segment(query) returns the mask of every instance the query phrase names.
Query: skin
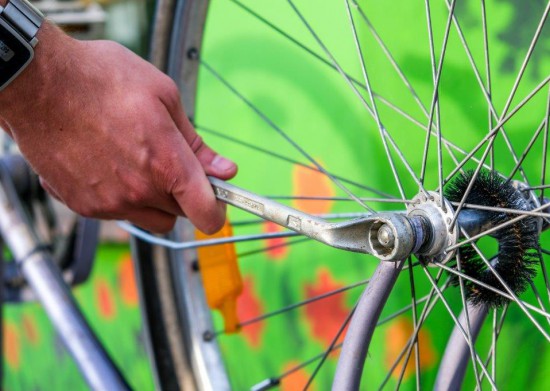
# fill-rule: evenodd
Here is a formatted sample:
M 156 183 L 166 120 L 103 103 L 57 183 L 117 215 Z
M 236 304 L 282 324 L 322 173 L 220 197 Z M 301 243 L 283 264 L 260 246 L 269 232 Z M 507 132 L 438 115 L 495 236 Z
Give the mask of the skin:
M 187 216 L 196 227 L 208 235 L 220 229 L 225 219 L 225 206 L 216 199 L 206 175 L 210 175 L 226 180 L 236 175 L 237 166 L 208 147 L 197 134 L 185 115 L 177 88 L 170 78 L 122 46 L 110 41 L 79 41 L 71 38 L 49 23 L 44 23 L 39 32 L 34 61 L 0 94 L 0 124 L 11 135 L 28 161 L 39 175 L 46 190 L 73 210 L 86 217 L 127 220 L 145 229 L 160 233 L 169 231 L 173 226 L 177 216 Z

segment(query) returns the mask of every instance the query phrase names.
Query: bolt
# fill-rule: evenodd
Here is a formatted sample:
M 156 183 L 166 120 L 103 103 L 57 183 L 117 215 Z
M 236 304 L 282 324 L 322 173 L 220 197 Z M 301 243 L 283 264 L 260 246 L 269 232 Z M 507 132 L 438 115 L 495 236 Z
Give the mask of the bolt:
M 187 54 L 187 58 L 191 60 L 198 60 L 199 58 L 199 53 L 197 49 L 193 47 L 189 49 L 188 48 Z
M 387 224 L 383 224 L 385 225 L 381 226 L 377 233 L 377 237 L 379 242 L 383 247 L 390 248 L 394 246 L 395 241 L 395 237 L 392 228 Z

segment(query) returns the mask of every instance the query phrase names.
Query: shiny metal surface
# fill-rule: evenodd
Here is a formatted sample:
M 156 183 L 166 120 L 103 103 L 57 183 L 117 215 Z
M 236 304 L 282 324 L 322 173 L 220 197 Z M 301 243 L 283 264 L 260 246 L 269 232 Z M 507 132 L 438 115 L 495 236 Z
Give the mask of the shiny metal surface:
M 383 213 L 375 214 L 365 217 L 342 222 L 330 222 L 318 217 L 307 214 L 272 200 L 250 192 L 213 177 L 209 177 L 217 198 L 223 201 L 253 214 L 333 247 L 355 252 L 372 254 L 382 260 L 389 261 L 396 261 L 404 259 L 411 253 L 414 247 L 416 235 L 407 217 L 400 213 Z

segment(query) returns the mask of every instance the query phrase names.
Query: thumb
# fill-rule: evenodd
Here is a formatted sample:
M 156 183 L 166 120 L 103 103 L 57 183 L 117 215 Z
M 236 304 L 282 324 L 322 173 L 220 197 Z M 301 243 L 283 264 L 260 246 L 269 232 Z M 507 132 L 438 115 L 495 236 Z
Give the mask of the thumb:
M 175 104 L 170 104 L 166 105 L 168 110 L 178 129 L 186 141 L 201 164 L 206 174 L 225 180 L 233 178 L 237 172 L 237 165 L 230 160 L 220 155 L 206 145 L 202 139 L 197 133 L 195 129 L 185 114 L 180 99 L 176 99 Z
M 238 169 L 236 164 L 230 160 L 217 153 L 209 147 L 207 145 L 198 134 L 194 133 L 194 138 L 190 141 L 190 146 L 203 168 L 206 174 L 225 180 L 233 178 L 236 174 Z

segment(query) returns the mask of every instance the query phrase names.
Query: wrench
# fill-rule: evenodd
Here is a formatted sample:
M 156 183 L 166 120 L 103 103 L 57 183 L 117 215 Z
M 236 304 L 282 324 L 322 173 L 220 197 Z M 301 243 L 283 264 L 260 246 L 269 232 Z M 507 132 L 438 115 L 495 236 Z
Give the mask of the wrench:
M 359 218 L 341 222 L 330 222 L 316 216 L 310 215 L 264 197 L 258 195 L 213 177 L 208 177 L 217 198 L 222 201 L 301 234 L 333 247 L 349 251 L 374 255 L 382 260 L 397 261 L 405 258 L 412 252 L 415 245 L 416 236 L 415 232 L 416 224 L 412 224 L 409 218 L 399 213 L 378 213 Z

